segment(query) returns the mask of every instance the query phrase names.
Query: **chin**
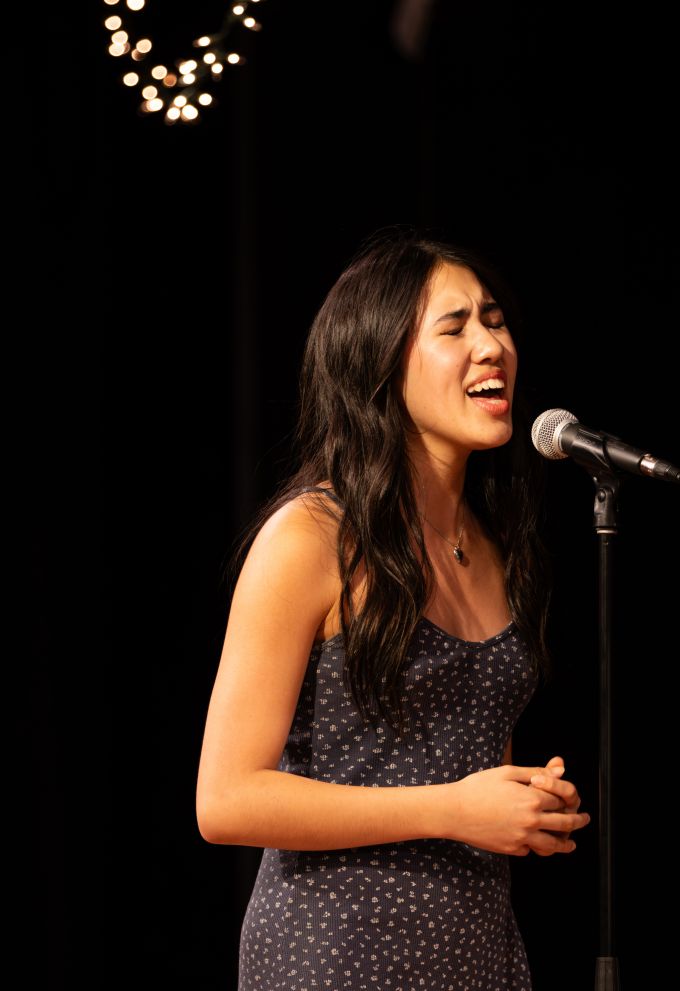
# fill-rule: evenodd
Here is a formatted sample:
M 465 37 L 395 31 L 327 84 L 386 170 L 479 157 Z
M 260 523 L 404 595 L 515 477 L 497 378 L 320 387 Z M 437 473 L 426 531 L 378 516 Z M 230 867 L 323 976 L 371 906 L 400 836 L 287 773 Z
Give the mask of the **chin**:
M 512 424 L 509 424 L 504 430 L 499 429 L 491 433 L 485 441 L 480 441 L 473 449 L 479 450 L 492 449 L 492 448 L 502 446 L 511 440 L 513 433 Z

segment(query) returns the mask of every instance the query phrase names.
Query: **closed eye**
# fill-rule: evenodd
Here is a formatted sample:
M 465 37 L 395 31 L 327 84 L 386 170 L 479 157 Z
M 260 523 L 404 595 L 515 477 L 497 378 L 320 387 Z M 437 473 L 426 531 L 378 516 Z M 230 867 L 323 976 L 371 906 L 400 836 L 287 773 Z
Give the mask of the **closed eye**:
M 493 330 L 498 330 L 506 327 L 506 324 L 503 320 L 502 322 L 493 324 L 489 324 L 485 325 L 488 329 Z M 444 332 L 445 335 L 450 336 L 456 336 L 461 333 L 464 328 L 462 327 L 457 329 Z

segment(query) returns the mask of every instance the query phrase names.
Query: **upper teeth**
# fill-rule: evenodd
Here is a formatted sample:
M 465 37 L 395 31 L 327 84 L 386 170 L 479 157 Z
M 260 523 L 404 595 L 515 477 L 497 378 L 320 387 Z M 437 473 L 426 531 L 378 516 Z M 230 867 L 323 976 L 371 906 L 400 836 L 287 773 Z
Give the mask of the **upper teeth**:
M 474 392 L 480 393 L 479 392 L 493 388 L 504 388 L 504 384 L 503 380 L 496 378 L 489 378 L 472 386 L 467 390 L 468 394 Z

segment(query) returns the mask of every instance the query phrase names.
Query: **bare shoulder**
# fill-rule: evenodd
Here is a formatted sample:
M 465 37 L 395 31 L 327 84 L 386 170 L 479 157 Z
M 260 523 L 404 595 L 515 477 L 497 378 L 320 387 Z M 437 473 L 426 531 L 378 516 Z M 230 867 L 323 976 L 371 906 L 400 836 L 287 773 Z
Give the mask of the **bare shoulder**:
M 321 494 L 303 493 L 282 505 L 266 519 L 253 540 L 244 561 L 233 593 L 227 635 L 229 640 L 246 625 L 250 633 L 268 631 L 272 637 L 286 637 L 300 643 L 301 649 L 314 641 L 317 631 L 323 624 L 337 596 L 338 579 L 337 556 L 337 531 L 339 520 L 325 510 L 320 500 L 331 501 Z
M 305 492 L 291 499 L 272 514 L 263 525 L 256 538 L 262 544 L 272 542 L 294 545 L 299 551 L 306 566 L 314 562 L 325 573 L 329 567 L 333 570 L 337 553 L 337 537 L 341 514 L 338 506 L 327 496 L 320 492 Z

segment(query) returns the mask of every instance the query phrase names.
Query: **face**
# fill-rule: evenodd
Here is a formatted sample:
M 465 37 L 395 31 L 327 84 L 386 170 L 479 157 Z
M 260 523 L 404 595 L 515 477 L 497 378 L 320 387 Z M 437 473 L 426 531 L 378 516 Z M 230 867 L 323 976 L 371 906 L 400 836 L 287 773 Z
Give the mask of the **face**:
M 511 409 L 517 366 L 516 351 L 501 308 L 471 270 L 459 265 L 447 263 L 438 267 L 431 279 L 428 301 L 415 335 L 407 343 L 402 357 L 400 383 L 402 398 L 410 418 L 408 437 L 409 443 L 445 460 L 506 443 L 512 435 Z M 470 388 L 484 378 L 490 391 Z

